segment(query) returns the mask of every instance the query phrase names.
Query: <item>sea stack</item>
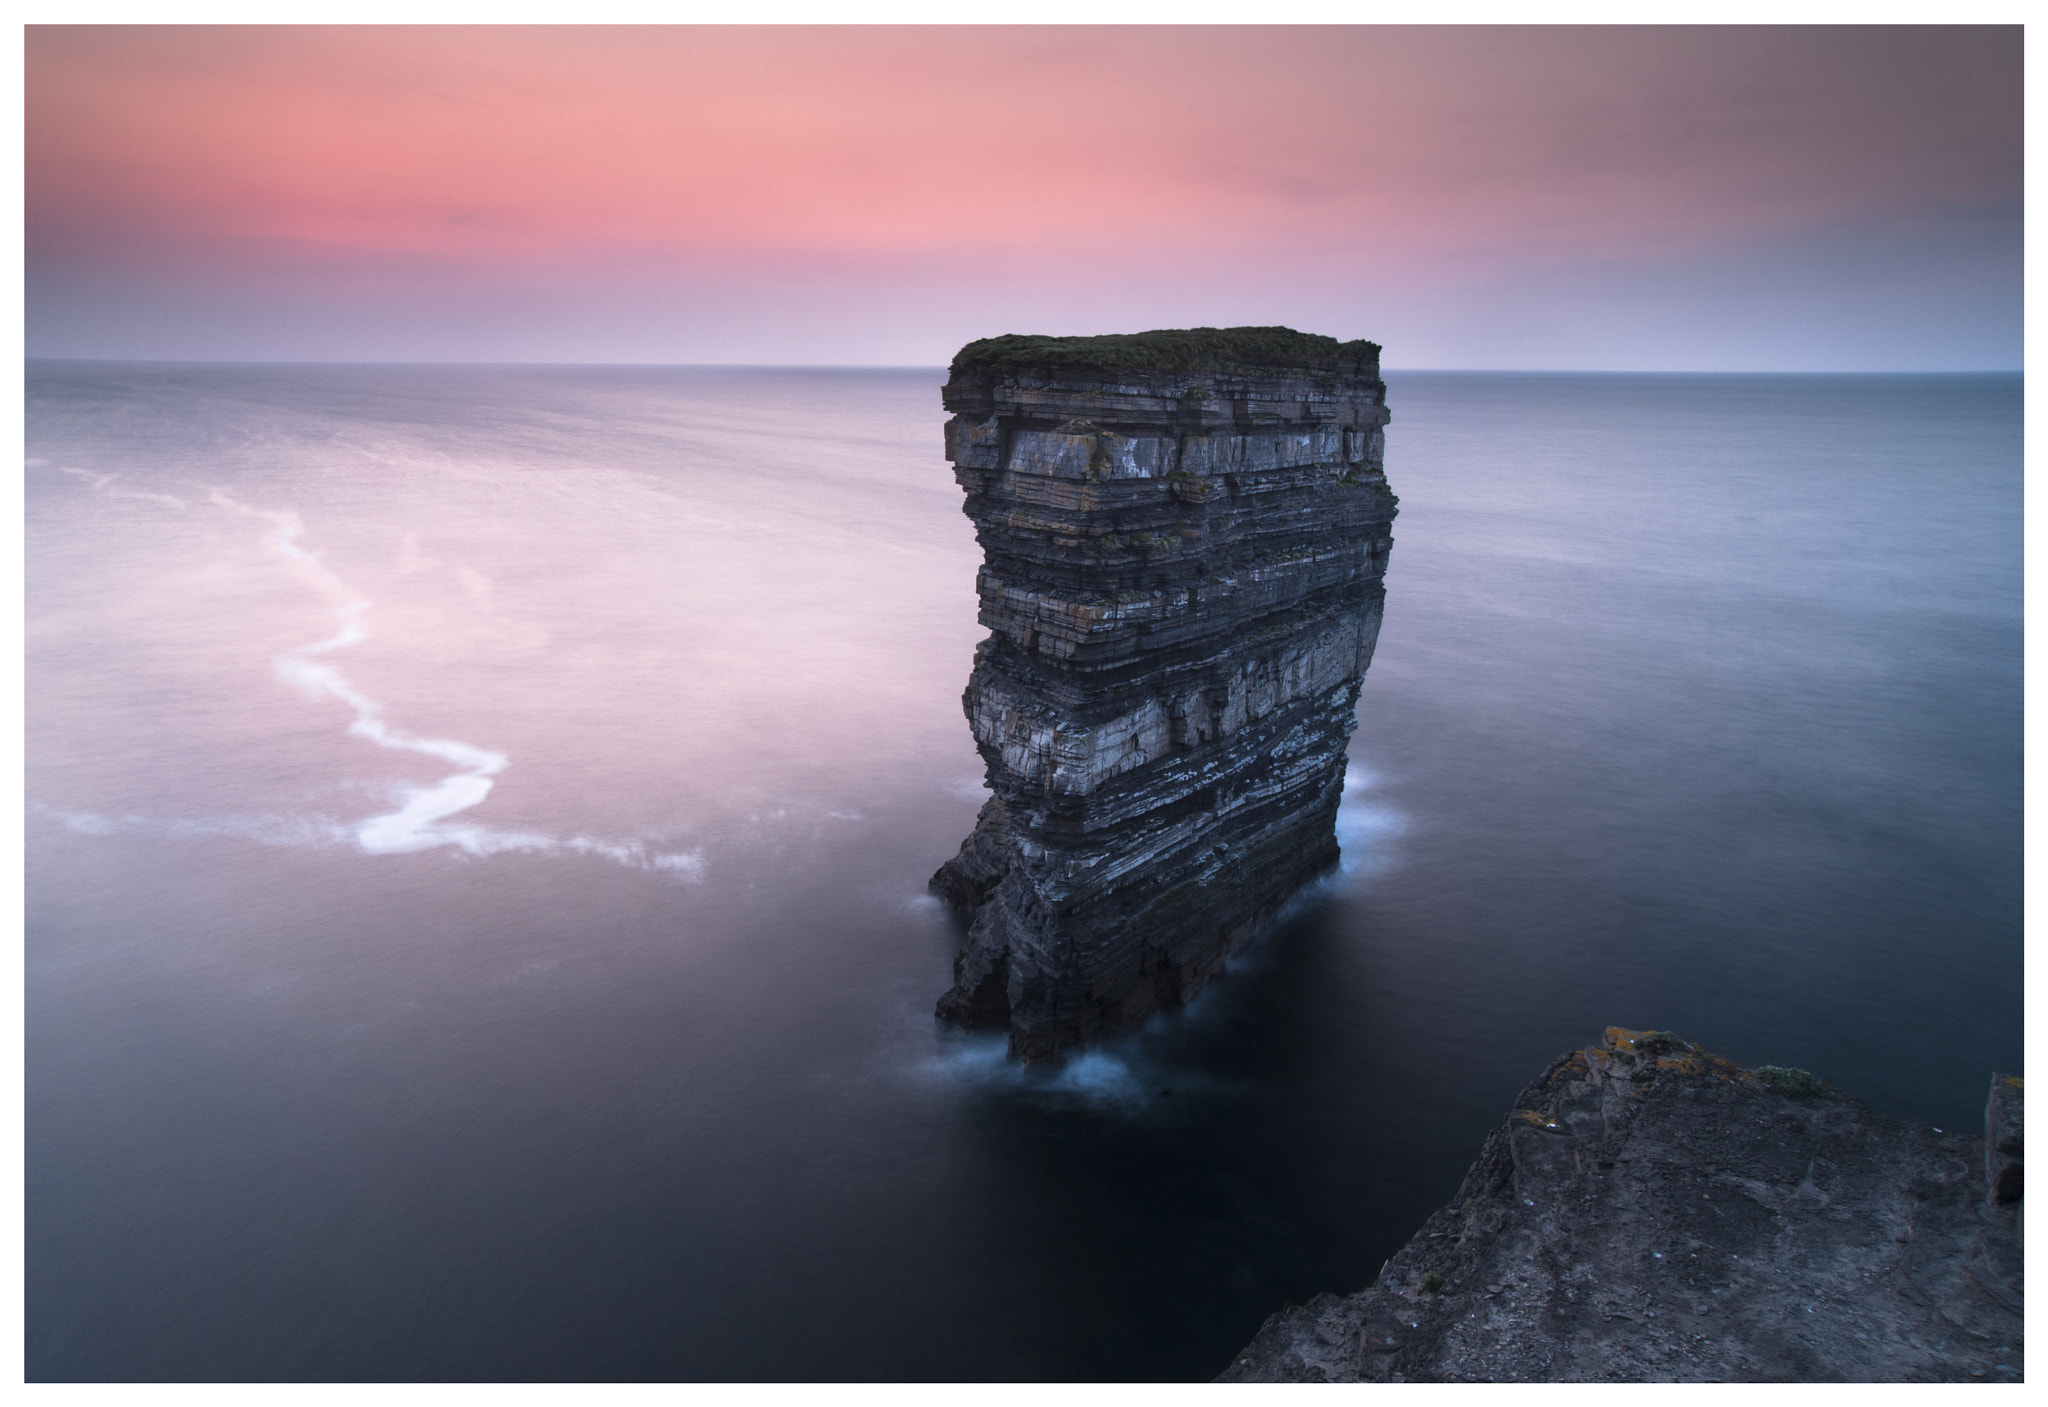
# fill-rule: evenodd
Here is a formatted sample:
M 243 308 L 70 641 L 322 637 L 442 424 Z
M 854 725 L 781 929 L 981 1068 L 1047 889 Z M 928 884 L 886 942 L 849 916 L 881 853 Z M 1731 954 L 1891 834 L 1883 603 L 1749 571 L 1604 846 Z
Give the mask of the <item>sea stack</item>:
M 1097 337 L 1004 336 L 970 343 L 955 357 L 945 389 L 946 448 L 986 558 L 979 575 L 980 620 L 992 633 L 979 645 L 963 702 L 993 793 L 960 851 L 931 885 L 970 925 L 939 1015 L 968 1026 L 1009 1029 L 1012 1053 L 1035 1062 L 1184 1002 L 1305 883 L 1337 862 L 1335 820 L 1361 685 L 1380 626 L 1395 500 L 1383 472 L 1385 395 L 1376 346 L 1273 327 L 1168 331 Z

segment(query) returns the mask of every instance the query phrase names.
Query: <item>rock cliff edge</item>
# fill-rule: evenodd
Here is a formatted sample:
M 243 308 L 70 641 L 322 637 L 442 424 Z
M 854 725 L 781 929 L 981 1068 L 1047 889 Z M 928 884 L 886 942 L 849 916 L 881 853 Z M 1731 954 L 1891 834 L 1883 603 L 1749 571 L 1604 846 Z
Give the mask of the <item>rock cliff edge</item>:
M 2018 1381 L 2023 1375 L 2021 1081 L 1994 1075 L 1984 1137 L 1885 1117 L 1800 1070 L 1740 1068 L 1666 1033 L 1609 1028 L 1602 1042 L 1559 1058 L 1490 1137 L 1451 1205 L 1437 1212 L 1364 1291 L 1281 1310 L 1221 1377 L 1226 1381 Z

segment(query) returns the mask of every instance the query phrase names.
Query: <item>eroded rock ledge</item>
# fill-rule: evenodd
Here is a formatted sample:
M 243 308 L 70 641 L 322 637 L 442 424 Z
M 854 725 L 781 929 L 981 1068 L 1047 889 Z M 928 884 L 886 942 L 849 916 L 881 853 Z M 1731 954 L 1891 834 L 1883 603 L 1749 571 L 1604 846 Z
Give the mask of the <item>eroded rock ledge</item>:
M 1667 1034 L 1610 1028 L 1600 1044 L 1567 1054 L 1524 1091 L 1449 1205 L 1435 1214 L 1364 1292 L 1283 1309 L 1221 1377 L 1226 1381 L 2015 1381 L 2022 1377 L 2021 1082 L 1994 1075 L 1985 1138 L 1885 1117 L 1799 1071 L 1741 1069 Z
M 1377 346 L 1265 327 L 1084 338 L 1003 337 L 970 344 L 955 358 L 944 394 L 947 448 L 983 549 L 980 620 L 992 633 L 979 647 L 964 702 L 993 792 L 973 832 L 931 885 L 970 925 L 939 1015 L 968 1025 L 1009 1029 L 1013 1052 L 1035 1061 L 1184 1001 L 1306 881 L 1336 862 L 1334 825 L 1357 698 L 1378 632 L 1395 501 L 1383 473 L 1385 409 Z

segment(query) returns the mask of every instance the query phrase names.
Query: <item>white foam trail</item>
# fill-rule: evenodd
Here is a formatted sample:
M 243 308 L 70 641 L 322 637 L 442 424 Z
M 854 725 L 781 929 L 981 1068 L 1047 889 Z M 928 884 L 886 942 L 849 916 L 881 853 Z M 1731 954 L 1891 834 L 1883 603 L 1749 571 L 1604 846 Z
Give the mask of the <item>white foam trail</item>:
M 325 816 L 236 816 L 198 819 L 153 818 L 131 815 L 116 817 L 44 807 L 36 808 L 64 822 L 71 830 L 83 834 L 101 836 L 138 832 L 243 839 L 266 845 L 300 847 L 353 843 L 353 827 L 337 819 Z
M 287 652 L 275 664 L 279 677 L 313 695 L 328 695 L 348 705 L 356 714 L 347 731 L 381 746 L 439 758 L 461 769 L 432 787 L 401 787 L 397 810 L 365 820 L 356 829 L 357 844 L 370 854 L 411 853 L 450 844 L 480 855 L 496 849 L 525 848 L 526 837 L 508 837 L 512 844 L 491 844 L 494 837 L 473 827 L 443 827 L 440 823 L 483 802 L 492 790 L 492 778 L 510 765 L 506 755 L 454 740 L 417 737 L 390 726 L 383 718 L 383 706 L 351 686 L 334 666 L 318 661 L 318 656 L 358 644 L 369 638 L 362 620 L 371 603 L 354 595 L 317 557 L 297 544 L 304 528 L 296 513 L 254 509 L 214 489 L 209 494 L 212 503 L 271 522 L 275 530 L 268 544 L 336 603 L 341 629 L 332 636 Z
M 394 727 L 384 718 L 384 706 L 355 688 L 325 656 L 368 640 L 364 618 L 371 607 L 300 542 L 305 530 L 297 513 L 252 508 L 213 488 L 207 498 L 215 505 L 271 524 L 265 545 L 331 601 L 339 625 L 334 634 L 286 652 L 274 662 L 278 677 L 313 696 L 333 697 L 354 713 L 347 732 L 388 749 L 413 752 L 452 764 L 458 770 L 433 785 L 395 788 L 395 809 L 351 824 L 330 817 L 118 818 L 39 807 L 82 834 L 106 835 L 142 830 L 168 834 L 229 836 L 271 845 L 347 845 L 371 855 L 404 854 L 449 846 L 479 856 L 508 852 L 592 855 L 634 869 L 664 873 L 682 882 L 703 883 L 707 867 L 701 850 L 657 851 L 641 841 L 612 842 L 581 835 L 569 838 L 448 822 L 482 803 L 491 793 L 494 777 L 511 765 L 507 755 L 458 740 L 420 737 Z M 160 501 L 184 509 L 186 503 L 170 496 L 111 488 L 118 476 L 67 467 L 64 471 L 87 480 L 96 494 Z M 489 610 L 490 578 L 463 568 L 462 585 L 479 607 Z M 416 534 L 406 535 L 406 558 L 436 565 L 419 556 Z
M 367 822 L 346 822 L 330 816 L 237 816 L 206 818 L 169 818 L 126 815 L 117 817 L 38 806 L 36 810 L 59 820 L 76 833 L 98 836 L 140 833 L 244 839 L 266 845 L 309 848 L 340 847 L 359 853 L 405 853 L 372 850 L 362 844 L 361 833 Z M 477 827 L 440 827 L 446 843 L 478 856 L 518 851 L 547 855 L 584 854 L 611 861 L 627 868 L 666 874 L 683 883 L 703 883 L 708 869 L 701 849 L 679 852 L 657 851 L 640 842 L 607 842 L 581 836 L 565 840 L 542 834 Z
M 941 1036 L 943 1047 L 939 1053 L 923 1061 L 921 1067 L 924 1073 L 945 1081 L 1004 1086 L 1020 1086 L 1024 1077 L 1021 1067 L 1008 1058 L 1008 1037 L 1002 1034 L 948 1032 Z
M 1356 875 L 1375 877 L 1393 869 L 1399 861 L 1394 843 L 1408 831 L 1408 819 L 1403 813 L 1368 800 L 1366 795 L 1381 778 L 1352 761 L 1347 771 L 1334 829 L 1342 852 L 1339 873 L 1346 878 Z
M 1066 1060 L 1049 1081 L 1052 1087 L 1091 1103 L 1134 1104 L 1145 1100 L 1150 1092 L 1137 1077 L 1128 1061 L 1100 1049 L 1085 1051 Z
M 666 872 L 686 882 L 702 882 L 706 869 L 701 849 L 681 852 L 652 852 L 640 842 L 608 842 L 585 836 L 577 836 L 564 841 L 543 838 L 551 851 L 595 855 L 629 868 Z
M 1188 1099 L 1229 1092 L 1230 1088 L 1173 1059 L 1157 1040 L 1172 1024 L 1155 1016 L 1141 1034 L 1075 1053 L 1051 1070 L 1032 1070 L 1009 1058 L 1005 1034 L 950 1032 L 941 1035 L 941 1050 L 914 1067 L 925 1077 L 944 1084 L 1000 1091 L 1016 1097 L 1122 1115 L 1163 1114 L 1183 1106 Z
M 125 498 L 164 503 L 184 512 L 187 508 L 185 501 L 174 496 L 144 490 L 118 489 L 111 486 L 122 477 L 117 474 L 99 474 L 78 467 L 60 467 L 60 472 L 77 476 L 88 481 L 94 493 L 113 498 Z M 41 465 L 47 461 L 31 460 L 30 465 Z

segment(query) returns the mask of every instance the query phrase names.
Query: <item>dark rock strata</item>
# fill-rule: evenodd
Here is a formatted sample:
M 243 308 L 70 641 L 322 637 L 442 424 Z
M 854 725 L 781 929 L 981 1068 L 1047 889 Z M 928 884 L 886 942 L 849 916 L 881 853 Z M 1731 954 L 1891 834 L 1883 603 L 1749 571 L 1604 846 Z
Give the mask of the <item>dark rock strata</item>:
M 1075 338 L 1004 337 L 970 344 L 955 358 L 944 394 L 947 450 L 986 557 L 979 579 L 980 619 L 992 632 L 978 648 L 964 702 L 993 794 L 960 852 L 931 883 L 970 926 L 939 1014 L 967 1025 L 1009 1029 L 1013 1053 L 1039 1060 L 1183 1002 L 1305 882 L 1337 860 L 1334 825 L 1357 698 L 1378 631 L 1395 503 L 1382 469 L 1386 409 L 1376 346 L 1264 327 Z
M 1850 1096 L 1792 1070 L 1744 1070 L 1668 1035 L 1610 1028 L 1603 1043 L 1566 1055 L 1525 1091 L 1448 1206 L 1434 1215 L 1363 1293 L 1325 1296 L 1274 1315 L 1222 1378 L 1234 1381 L 2019 1381 L 2023 1373 L 2019 1081 L 1995 1076 L 1987 1139 L 1877 1115 Z

